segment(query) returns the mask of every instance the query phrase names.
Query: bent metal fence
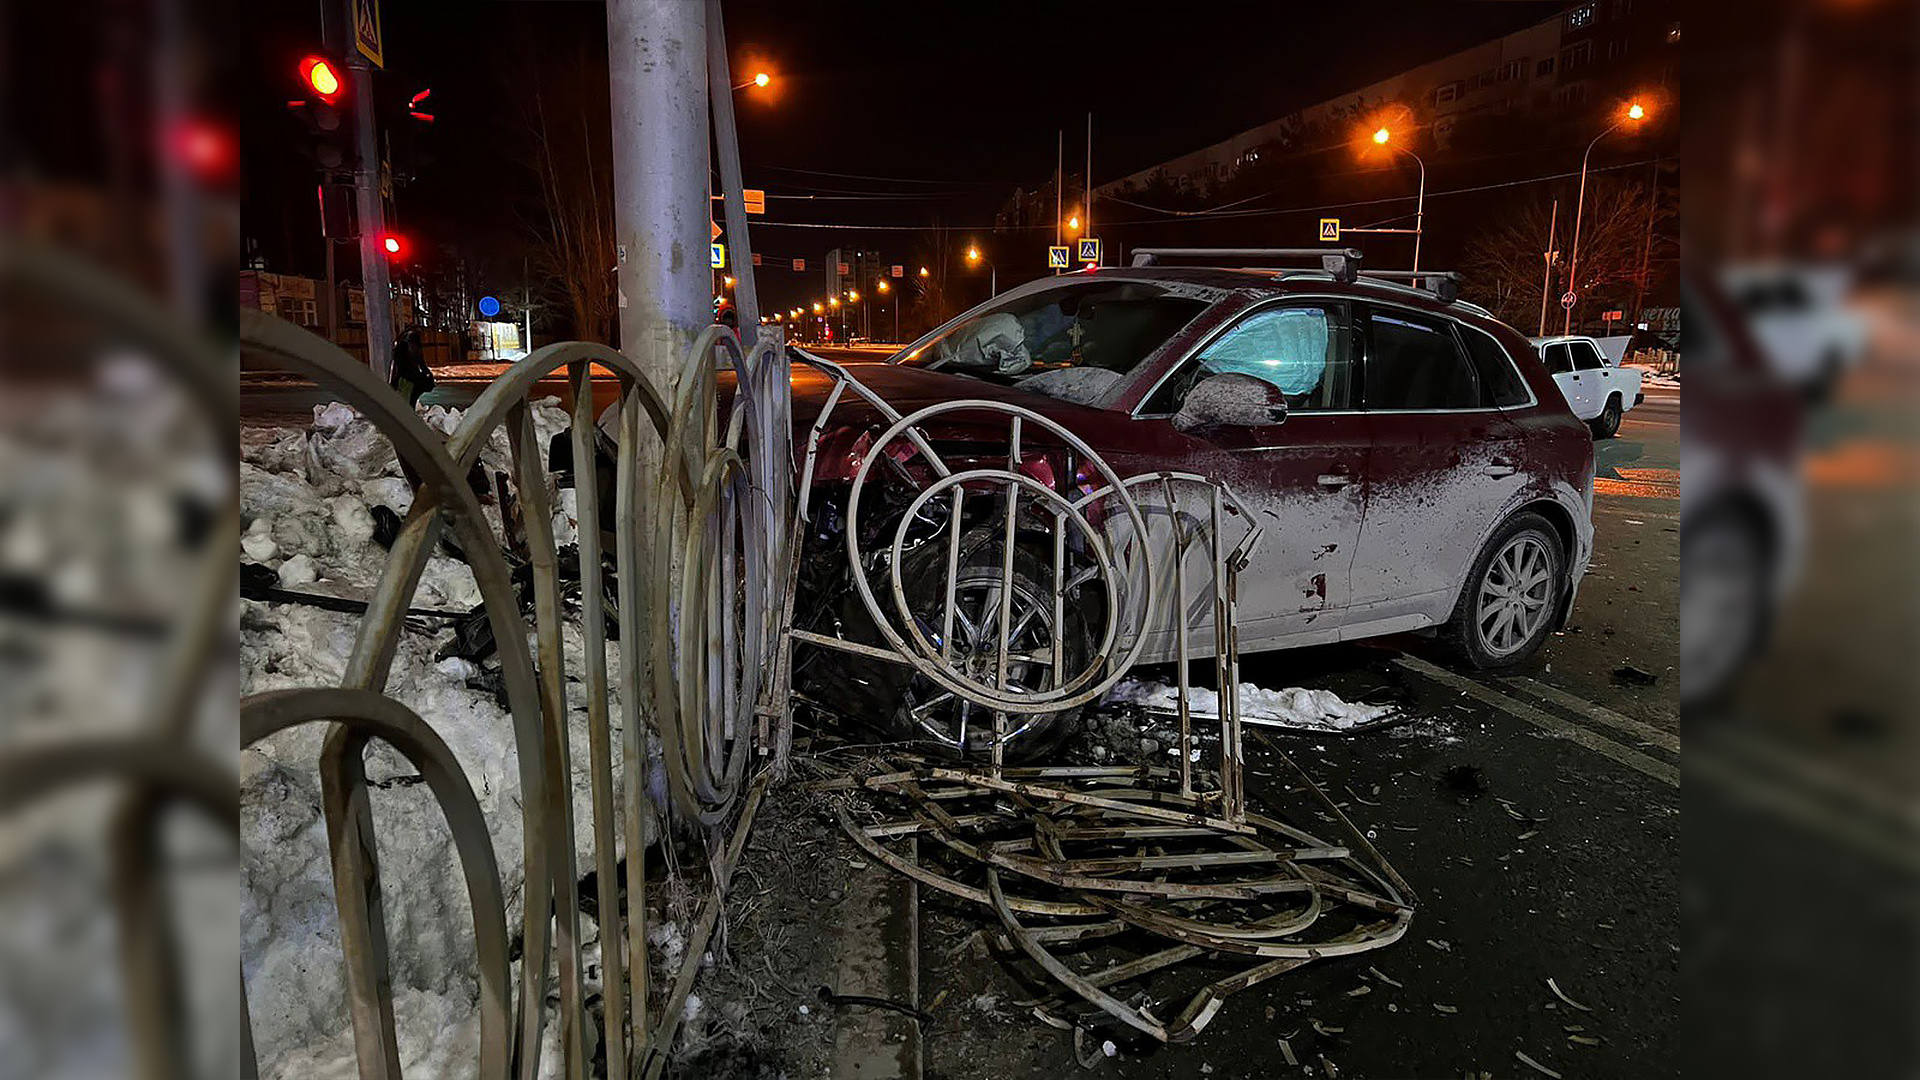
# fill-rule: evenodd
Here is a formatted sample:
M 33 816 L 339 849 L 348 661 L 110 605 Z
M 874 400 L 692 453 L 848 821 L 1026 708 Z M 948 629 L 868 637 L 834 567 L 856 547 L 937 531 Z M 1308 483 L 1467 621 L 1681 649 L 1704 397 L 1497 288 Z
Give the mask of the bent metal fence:
M 364 1077 L 396 1077 L 399 1071 L 375 835 L 363 763 L 370 739 L 382 739 L 415 764 L 446 815 L 467 881 L 479 956 L 481 1076 L 537 1075 L 550 965 L 558 970 L 558 1029 L 565 1076 L 588 1069 L 574 830 L 589 827 L 605 935 L 603 1041 L 610 1075 L 626 1075 L 630 1059 L 658 1069 L 678 1014 L 648 1019 L 643 806 L 648 731 L 658 732 L 673 805 L 683 817 L 712 827 L 726 820 L 745 790 L 756 719 L 780 714 L 775 697 L 791 535 L 790 387 L 782 345 L 774 338 L 747 352 L 728 328 L 711 326 L 694 341 L 671 400 L 627 356 L 604 346 L 574 341 L 540 348 L 492 380 L 446 438 L 427 426 L 407 403 L 344 352 L 289 323 L 251 311 L 242 313 L 242 349 L 250 361 L 307 377 L 372 420 L 392 444 L 415 495 L 358 629 L 342 687 L 262 693 L 242 702 L 243 746 L 302 723 L 330 724 L 320 766 L 357 1059 Z M 450 528 L 473 571 L 497 647 L 519 764 L 525 857 L 519 994 L 510 993 L 506 905 L 485 824 L 462 771 L 429 722 L 382 694 L 409 603 L 442 530 Z M 569 797 L 576 753 L 568 735 L 560 569 L 553 532 L 547 448 L 537 445 L 529 398 L 542 380 L 564 370 L 573 398 L 571 442 L 578 536 L 591 819 L 576 824 Z M 512 499 L 502 501 L 498 535 L 468 477 L 488 441 L 503 427 L 512 453 Z M 614 379 L 618 395 L 605 417 L 616 447 L 610 522 L 602 514 L 594 388 L 595 368 Z M 608 673 L 602 543 L 610 525 L 621 644 L 618 673 Z M 504 550 L 522 550 L 532 571 L 534 646 L 530 652 Z M 616 676 L 622 716 L 623 815 L 616 825 L 610 714 Z M 736 376 L 732 407 L 722 424 L 715 373 L 723 355 Z M 618 860 L 624 850 L 628 905 L 621 902 Z M 623 940 L 609 912 L 629 911 Z
M 250 363 L 304 376 L 369 419 L 391 444 L 414 496 L 360 620 L 340 684 L 259 693 L 240 702 L 241 746 L 305 725 L 326 725 L 318 761 L 355 1056 L 362 1077 L 399 1076 L 379 851 L 364 755 L 376 739 L 412 763 L 446 819 L 474 919 L 479 1075 L 536 1077 L 548 1024 L 558 1036 L 561 1075 L 582 1077 L 592 1068 L 574 831 L 587 830 L 603 930 L 600 1042 L 610 1075 L 659 1075 L 752 816 L 791 742 L 787 696 L 793 643 L 845 650 L 908 667 L 992 716 L 986 765 L 949 764 L 903 759 L 868 790 L 908 801 L 909 819 L 850 832 L 872 852 L 881 838 L 925 834 L 986 864 L 984 886 L 884 853 L 881 861 L 993 906 L 1028 953 L 1054 971 L 1042 944 L 1082 930 L 1024 927 L 1014 914 L 1113 916 L 1187 941 L 1190 955 L 1225 950 L 1273 960 L 1215 995 L 1285 969 L 1286 961 L 1383 944 L 1404 931 L 1409 910 L 1397 877 L 1314 869 L 1295 860 L 1348 858 L 1338 849 L 1247 811 L 1236 700 L 1236 582 L 1259 532 L 1230 490 L 1207 478 L 1170 472 L 1123 478 L 1073 433 L 1027 408 L 979 400 L 950 401 L 904 417 L 841 367 L 800 355 L 834 379 L 830 402 L 813 424 L 796 487 L 789 358 L 776 337 L 745 350 L 730 330 L 712 326 L 695 341 L 670 399 L 619 351 L 582 342 L 545 346 L 496 377 L 445 436 L 343 351 L 287 322 L 242 311 L 241 350 Z M 524 890 L 516 955 L 502 870 L 468 776 L 435 725 L 389 693 L 388 678 L 410 602 L 442 533 L 450 534 L 472 570 L 496 647 L 517 759 Z M 148 728 L 132 736 L 49 741 L 0 751 L 0 813 L 86 780 L 115 776 L 131 786 L 121 823 L 145 822 L 158 802 L 178 799 L 229 821 L 241 812 L 233 771 L 180 738 L 227 623 L 241 522 L 235 498 L 205 553 L 205 584 L 184 616 Z M 891 649 L 791 630 L 799 529 L 812 504 L 814 467 L 834 404 L 851 392 L 886 418 L 847 494 L 854 522 L 875 476 L 921 478 L 883 553 L 865 551 L 851 526 L 845 543 L 854 587 Z M 1095 700 L 1143 656 L 1176 659 L 1181 687 L 1179 768 L 1013 768 L 1003 760 L 1021 718 Z M 649 732 L 658 733 L 669 798 L 679 817 L 717 830 L 733 821 L 683 964 L 664 1000 L 647 986 L 645 798 Z M 116 829 L 119 910 L 132 1045 L 150 1076 L 182 1075 L 187 1058 L 172 1008 L 181 980 L 166 938 L 150 829 Z M 220 425 L 234 422 L 230 366 L 138 301 L 64 261 L 0 250 L 0 278 L 63 297 L 143 343 Z M 563 371 L 573 394 L 570 440 L 578 533 L 590 813 L 576 822 L 569 794 L 578 750 L 569 737 L 561 569 L 553 533 L 547 448 L 538 445 L 529 400 L 542 381 Z M 1013 619 L 1012 536 L 1039 523 L 1052 571 L 1025 602 L 1055 620 L 1090 582 L 1106 607 L 1096 647 L 1076 664 L 1063 648 L 1023 644 Z M 972 499 L 1002 540 L 987 574 L 977 654 L 956 653 L 956 536 Z M 899 571 L 910 530 L 945 506 L 928 550 L 944 550 L 944 604 L 930 619 L 909 610 Z M 1007 425 L 1005 464 L 950 468 L 926 431 L 961 415 Z M 1216 766 L 1202 769 L 1184 701 L 1193 653 L 1211 653 L 1223 692 Z M 1137 903 L 1141 895 L 1226 901 L 1305 891 L 1306 909 L 1234 908 L 1235 922 L 1196 923 Z M 1326 900 L 1387 915 L 1385 924 L 1350 926 L 1345 938 L 1295 949 L 1272 939 L 1310 923 Z M 1016 838 L 981 847 L 932 798 L 1008 797 L 1026 813 L 973 815 Z M 490 508 L 469 480 L 482 449 L 503 428 L 513 473 Z M 1068 447 L 1083 479 L 1073 496 L 1031 475 L 1028 447 Z M 1191 839 L 1201 850 L 1158 857 L 1086 855 L 1070 845 Z M 1190 1036 L 1216 1007 L 1196 998 L 1195 1015 L 1172 1027 L 1138 1011 L 1114 1015 L 1163 1039 Z M 1278 875 L 1237 884 L 1182 882 L 1179 875 L 1245 863 L 1279 866 Z M 1008 895 L 998 881 L 1003 870 L 1074 892 L 1067 900 Z M 1104 977 L 1060 971 L 1061 982 L 1105 1009 Z M 507 551 L 530 567 L 531 644 Z M 1192 612 L 1210 613 L 1211 642 L 1190 642 Z M 616 671 L 607 670 L 608 615 L 622 634 Z M 256 1073 L 242 990 L 242 1065 Z M 596 418 L 595 369 L 614 402 Z M 868 580 L 869 565 L 885 577 L 891 612 Z M 601 477 L 601 438 L 612 442 L 612 477 Z M 611 717 L 617 701 L 623 722 L 616 751 Z M 617 597 L 602 604 L 609 561 Z

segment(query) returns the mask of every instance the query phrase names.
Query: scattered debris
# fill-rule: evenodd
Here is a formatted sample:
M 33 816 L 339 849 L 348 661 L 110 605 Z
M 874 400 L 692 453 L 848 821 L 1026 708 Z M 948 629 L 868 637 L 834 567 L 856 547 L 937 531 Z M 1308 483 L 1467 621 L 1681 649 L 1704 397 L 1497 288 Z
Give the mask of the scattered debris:
M 1311 1019 L 1309 1023 L 1313 1030 L 1318 1034 L 1324 1037 L 1329 1037 L 1344 1032 L 1344 1026 L 1324 1025 L 1317 1019 Z
M 1289 1066 L 1297 1067 L 1299 1062 L 1287 1038 L 1280 1038 L 1277 1043 L 1285 1063 Z
M 1564 993 L 1557 985 L 1556 981 L 1551 977 L 1546 980 L 1546 984 L 1555 996 L 1571 1007 L 1583 1012 L 1593 1012 L 1591 1008 L 1573 1000 Z
M 1404 988 L 1403 984 L 1387 976 L 1376 967 L 1369 966 L 1367 970 L 1377 980 L 1387 985 L 1397 988 Z
M 1568 1036 L 1569 1041 L 1579 1045 L 1592 1046 L 1598 1046 L 1602 1044 L 1602 1039 L 1595 1037 L 1577 1034 L 1573 1034 Z
M 1453 949 L 1451 943 L 1444 940 L 1426 939 L 1426 943 L 1430 946 L 1440 951 L 1449 952 Z
M 1522 1051 L 1515 1050 L 1516 1059 L 1540 1073 L 1554 1080 L 1563 1080 L 1562 1074 L 1540 1063 Z
M 1448 1004 L 1434 1003 L 1434 1008 L 1441 1013 L 1450 1015 L 1459 1013 L 1458 1007 Z

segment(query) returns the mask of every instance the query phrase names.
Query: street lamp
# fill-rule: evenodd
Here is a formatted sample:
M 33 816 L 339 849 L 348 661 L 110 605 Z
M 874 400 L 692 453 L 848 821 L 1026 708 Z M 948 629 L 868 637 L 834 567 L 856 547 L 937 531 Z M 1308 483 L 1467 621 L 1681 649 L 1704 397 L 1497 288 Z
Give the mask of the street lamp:
M 897 298 L 893 304 L 894 330 L 893 340 L 896 344 L 899 340 L 899 308 Z M 878 280 L 876 284 L 876 291 L 884 296 L 891 292 L 889 283 L 883 278 Z
M 919 276 L 926 279 L 930 274 L 929 267 L 923 266 L 919 270 Z
M 771 84 L 771 76 L 764 71 L 756 74 L 750 79 L 732 87 L 735 92 L 751 87 L 764 88 Z
M 1077 214 L 1068 217 L 1067 228 L 1070 233 L 1077 233 L 1080 228 L 1080 220 Z
M 1590 156 L 1597 143 L 1625 124 L 1636 123 L 1646 118 L 1647 111 L 1640 102 L 1635 101 L 1630 103 L 1617 119 L 1592 140 L 1583 155 L 1580 186 L 1576 204 L 1576 220 L 1571 247 L 1568 278 L 1568 292 L 1573 293 L 1578 303 L 1578 280 L 1577 276 L 1581 227 L 1584 207 L 1584 197 Z M 1573 305 L 1563 305 L 1565 311 L 1563 323 L 1563 334 L 1570 334 Z
M 966 257 L 969 263 L 980 263 L 984 261 L 990 271 L 990 298 L 997 296 L 997 268 L 989 261 L 984 260 L 982 253 L 977 246 L 970 245 L 966 253 Z M 927 271 L 923 267 L 923 274 Z
M 1416 205 L 1415 246 L 1413 254 L 1412 269 L 1414 273 L 1418 271 L 1421 242 L 1423 237 L 1424 207 L 1424 191 L 1426 179 L 1426 170 L 1423 159 L 1407 148 L 1392 142 L 1392 133 L 1388 127 L 1382 126 L 1373 133 L 1372 140 L 1376 145 L 1389 146 L 1394 150 L 1413 158 L 1418 163 L 1420 170 L 1420 178 Z

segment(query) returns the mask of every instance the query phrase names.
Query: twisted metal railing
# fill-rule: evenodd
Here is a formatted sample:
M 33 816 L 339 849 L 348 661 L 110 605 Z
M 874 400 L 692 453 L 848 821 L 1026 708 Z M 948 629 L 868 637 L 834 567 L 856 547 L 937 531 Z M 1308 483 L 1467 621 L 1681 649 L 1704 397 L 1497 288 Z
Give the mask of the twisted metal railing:
M 288 323 L 254 312 L 242 312 L 242 347 L 249 359 L 303 375 L 357 409 L 392 442 L 415 496 L 357 632 L 342 688 L 260 694 L 241 703 L 247 744 L 299 723 L 331 723 L 320 764 L 357 1057 L 363 1077 L 398 1076 L 398 1052 L 387 973 L 376 837 L 362 758 L 371 739 L 387 742 L 420 767 L 453 832 L 474 912 L 481 973 L 481 1076 L 537 1075 L 549 962 L 557 963 L 559 1032 L 564 1074 L 578 1077 L 588 1067 L 571 778 L 561 584 L 542 447 L 538 447 L 528 399 L 542 379 L 565 369 L 573 397 L 571 436 L 580 569 L 591 842 L 603 931 L 604 1003 L 601 1036 L 612 1076 L 649 1048 L 643 806 L 649 730 L 658 731 L 673 803 L 684 816 L 709 826 L 723 822 L 741 793 L 753 742 L 746 716 L 779 709 L 768 704 L 788 557 L 791 475 L 786 365 L 777 339 L 744 354 L 730 329 L 711 326 L 699 336 L 670 404 L 631 359 L 605 346 L 576 342 L 542 347 L 489 383 L 445 439 L 346 353 Z M 507 993 L 503 895 L 487 834 L 464 775 L 428 725 L 382 694 L 406 611 L 443 528 L 453 529 L 478 585 L 496 643 L 519 764 L 525 856 L 522 967 L 517 998 Z M 615 444 L 612 562 L 617 583 L 624 816 L 616 826 L 602 539 L 593 368 L 617 380 L 617 400 L 606 414 Z M 496 537 L 466 476 L 502 426 L 510 446 L 520 536 Z M 535 649 L 530 654 L 503 548 L 517 538 L 532 570 Z M 717 360 L 723 352 L 737 375 L 733 406 L 723 432 L 716 395 Z M 623 906 L 617 859 L 626 854 Z M 648 456 L 659 462 L 651 478 L 641 468 Z

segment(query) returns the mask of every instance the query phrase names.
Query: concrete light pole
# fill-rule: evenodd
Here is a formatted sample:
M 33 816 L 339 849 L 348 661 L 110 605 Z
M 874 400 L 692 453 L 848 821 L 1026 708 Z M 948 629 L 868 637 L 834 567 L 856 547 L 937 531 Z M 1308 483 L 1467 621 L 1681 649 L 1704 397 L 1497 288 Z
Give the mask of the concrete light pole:
M 671 0 L 607 0 L 614 200 L 615 250 L 620 347 L 663 392 L 670 395 L 694 338 L 712 321 L 707 258 L 710 219 L 706 4 Z
M 1563 334 L 1570 334 L 1573 307 L 1578 304 L 1579 286 L 1577 275 L 1579 260 L 1580 238 L 1584 206 L 1584 196 L 1587 180 L 1590 156 L 1597 143 L 1626 123 L 1640 121 L 1647 114 L 1642 105 L 1636 102 L 1629 105 L 1617 119 L 1592 140 L 1583 155 L 1580 183 L 1576 206 L 1576 217 L 1572 239 L 1568 280 L 1568 292 L 1575 294 L 1575 305 L 1565 305 L 1565 315 L 1563 325 Z

